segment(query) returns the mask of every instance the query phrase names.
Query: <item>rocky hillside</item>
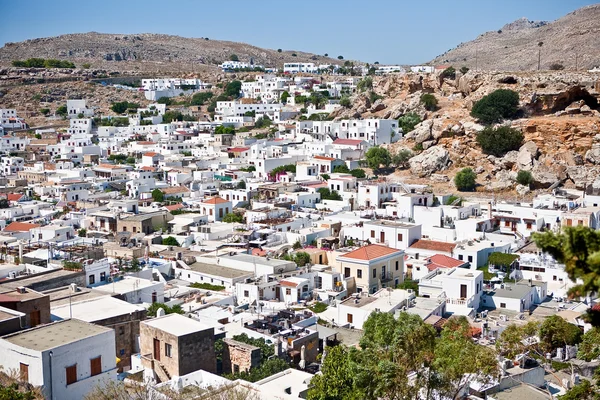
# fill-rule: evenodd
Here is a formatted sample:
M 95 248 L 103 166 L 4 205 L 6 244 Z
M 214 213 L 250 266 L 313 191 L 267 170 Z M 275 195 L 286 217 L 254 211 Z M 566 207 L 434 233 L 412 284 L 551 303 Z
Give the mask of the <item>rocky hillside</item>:
M 469 71 L 466 75 L 457 74 L 456 79 L 444 79 L 438 75 L 405 74 L 379 78 L 374 81 L 374 92 L 383 98 L 371 103 L 365 93 L 353 96 L 352 107 L 335 111 L 335 118 L 361 117 L 398 118 L 409 112 L 418 114 L 423 121 L 399 141 L 388 147 L 393 155 L 402 149 L 409 149 L 415 155 L 409 162 L 409 168 L 396 172 L 404 181 L 445 186 L 449 190 L 453 190 L 452 178 L 457 171 L 465 167 L 472 167 L 478 175 L 479 191 L 495 192 L 501 195 L 522 195 L 529 192 L 529 188 L 517 186 L 516 177 L 519 170 L 531 171 L 533 177 L 532 189 L 546 189 L 558 183 L 582 188 L 596 181 L 600 175 L 600 75 L 591 73 L 559 71 L 506 73 Z M 505 122 L 523 132 L 525 139 L 522 147 L 501 157 L 483 154 L 476 140 L 478 134 L 484 127 L 469 115 L 474 102 L 496 89 L 512 89 L 519 94 L 522 118 Z M 425 110 L 419 100 L 423 93 L 432 93 L 437 97 L 439 109 L 433 112 Z
M 16 43 L 8 43 L 0 49 L 0 63 L 6 66 L 13 60 L 35 57 L 64 59 L 72 61 L 79 67 L 85 63 L 91 64 L 93 68 L 100 68 L 112 70 L 134 69 L 169 69 L 173 71 L 194 71 L 206 65 L 217 65 L 230 58 L 233 54 L 237 55 L 240 61 L 249 62 L 251 58 L 255 63 L 271 67 L 280 67 L 286 62 L 303 62 L 330 63 L 335 60 L 326 57 L 304 52 L 289 50 L 265 49 L 242 43 L 215 40 L 208 38 L 188 38 L 177 36 L 158 34 L 139 34 L 127 35 L 90 32 L 82 34 L 70 34 L 53 37 L 34 39 Z
M 516 71 L 538 69 L 538 51 L 541 50 L 541 69 L 549 69 L 552 64 L 561 64 L 567 69 L 575 69 L 577 55 L 577 68 L 586 70 L 600 65 L 600 4 L 595 4 L 572 12 L 553 22 L 530 21 L 524 17 L 497 30 L 484 33 L 471 42 L 463 43 L 432 60 L 433 65 L 450 64 L 458 67 L 465 66 L 482 70 Z M 543 46 L 537 46 L 541 42 Z

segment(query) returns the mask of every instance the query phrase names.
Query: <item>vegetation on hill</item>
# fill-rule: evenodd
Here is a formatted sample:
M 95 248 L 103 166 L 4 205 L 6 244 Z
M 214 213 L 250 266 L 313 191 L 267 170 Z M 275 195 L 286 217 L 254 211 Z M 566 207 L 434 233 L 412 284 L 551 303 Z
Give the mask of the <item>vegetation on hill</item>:
M 494 127 L 488 126 L 481 131 L 477 136 L 477 141 L 485 154 L 490 154 L 500 158 L 509 151 L 518 150 L 522 144 L 524 139 L 523 133 L 517 129 L 506 126 Z
M 34 58 L 30 58 L 26 60 L 16 60 L 12 61 L 12 65 L 15 67 L 40 68 L 75 68 L 75 64 L 69 61 L 64 60 L 52 59 Z
M 477 176 L 474 171 L 470 168 L 464 168 L 455 175 L 454 182 L 457 190 L 462 191 L 471 191 L 475 189 L 476 185 L 476 180 Z
M 471 110 L 471 116 L 478 119 L 481 122 L 485 124 L 491 124 L 499 122 L 505 119 L 511 119 L 516 117 L 519 111 L 519 97 L 518 93 L 512 90 L 504 89 L 498 89 L 493 92 L 485 96 L 474 104 Z

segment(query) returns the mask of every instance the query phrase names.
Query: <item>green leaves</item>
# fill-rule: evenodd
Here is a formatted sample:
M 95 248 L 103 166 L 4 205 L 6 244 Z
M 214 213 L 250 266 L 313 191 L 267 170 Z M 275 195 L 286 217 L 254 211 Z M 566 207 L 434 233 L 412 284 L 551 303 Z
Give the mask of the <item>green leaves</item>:
M 499 89 L 484 97 L 473 105 L 470 115 L 477 119 L 484 124 L 491 124 L 499 122 L 505 119 L 509 119 L 514 118 L 518 114 L 519 96 L 517 92 L 505 89 Z
M 388 167 L 391 163 L 391 157 L 389 152 L 387 149 L 379 147 L 370 147 L 365 156 L 368 167 L 374 170 L 378 170 L 381 166 Z

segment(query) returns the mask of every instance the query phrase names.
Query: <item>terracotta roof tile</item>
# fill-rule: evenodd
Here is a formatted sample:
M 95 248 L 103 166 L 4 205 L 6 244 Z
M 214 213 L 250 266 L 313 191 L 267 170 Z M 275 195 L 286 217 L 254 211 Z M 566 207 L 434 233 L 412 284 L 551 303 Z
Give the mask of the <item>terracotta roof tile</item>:
M 245 152 L 249 150 L 249 148 L 247 147 L 235 147 L 233 148 L 229 148 L 228 151 L 230 153 L 234 153 Z
M 281 286 L 292 287 L 297 287 L 298 285 L 298 283 L 288 281 L 284 280 L 279 281 L 279 283 Z
M 7 195 L 6 197 L 8 201 L 19 201 L 25 195 L 21 194 L 16 194 L 12 193 Z
M 163 207 L 170 211 L 178 210 L 184 208 L 183 204 L 178 203 L 178 204 L 171 205 Z
M 360 260 L 372 260 L 390 255 L 396 253 L 402 253 L 402 251 L 397 249 L 391 248 L 386 246 L 371 244 L 373 245 L 368 245 L 343 255 L 338 256 L 340 257 L 353 259 Z
M 27 223 L 19 222 L 12 222 L 12 223 L 6 226 L 4 230 L 6 232 L 27 232 L 31 230 L 32 229 L 37 228 L 41 226 L 40 224 Z
M 173 187 L 169 187 L 161 189 L 160 189 L 163 194 L 168 194 L 187 193 L 191 191 L 187 188 L 183 186 L 175 186 Z
M 226 203 L 230 202 L 224 199 L 219 196 L 216 196 L 209 199 L 202 201 L 202 203 L 207 204 L 220 204 Z
M 331 161 L 335 160 L 335 158 L 323 156 L 314 156 L 314 159 L 329 161 Z
M 465 265 L 465 262 L 456 259 L 445 255 L 439 254 L 429 257 L 429 259 L 432 262 L 427 267 L 430 271 L 438 268 L 448 268 L 459 267 Z
M 152 157 L 159 155 L 159 153 L 153 152 L 147 152 L 143 154 L 143 156 Z
M 430 250 L 449 253 L 452 253 L 457 244 L 453 243 L 443 242 L 438 241 L 426 240 L 420 239 L 422 240 L 418 240 L 409 247 L 412 249 L 417 249 Z
M 362 143 L 363 142 L 362 140 L 352 139 L 344 139 L 338 138 L 332 143 L 335 145 L 349 145 L 356 146 Z

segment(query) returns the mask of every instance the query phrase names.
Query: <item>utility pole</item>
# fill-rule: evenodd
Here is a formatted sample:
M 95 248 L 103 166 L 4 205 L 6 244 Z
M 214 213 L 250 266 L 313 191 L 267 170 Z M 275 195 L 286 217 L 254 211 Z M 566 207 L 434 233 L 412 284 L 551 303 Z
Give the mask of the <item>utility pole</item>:
M 538 71 L 540 70 L 541 64 L 541 47 L 543 46 L 543 42 L 540 41 L 538 44 L 539 49 L 538 50 Z

